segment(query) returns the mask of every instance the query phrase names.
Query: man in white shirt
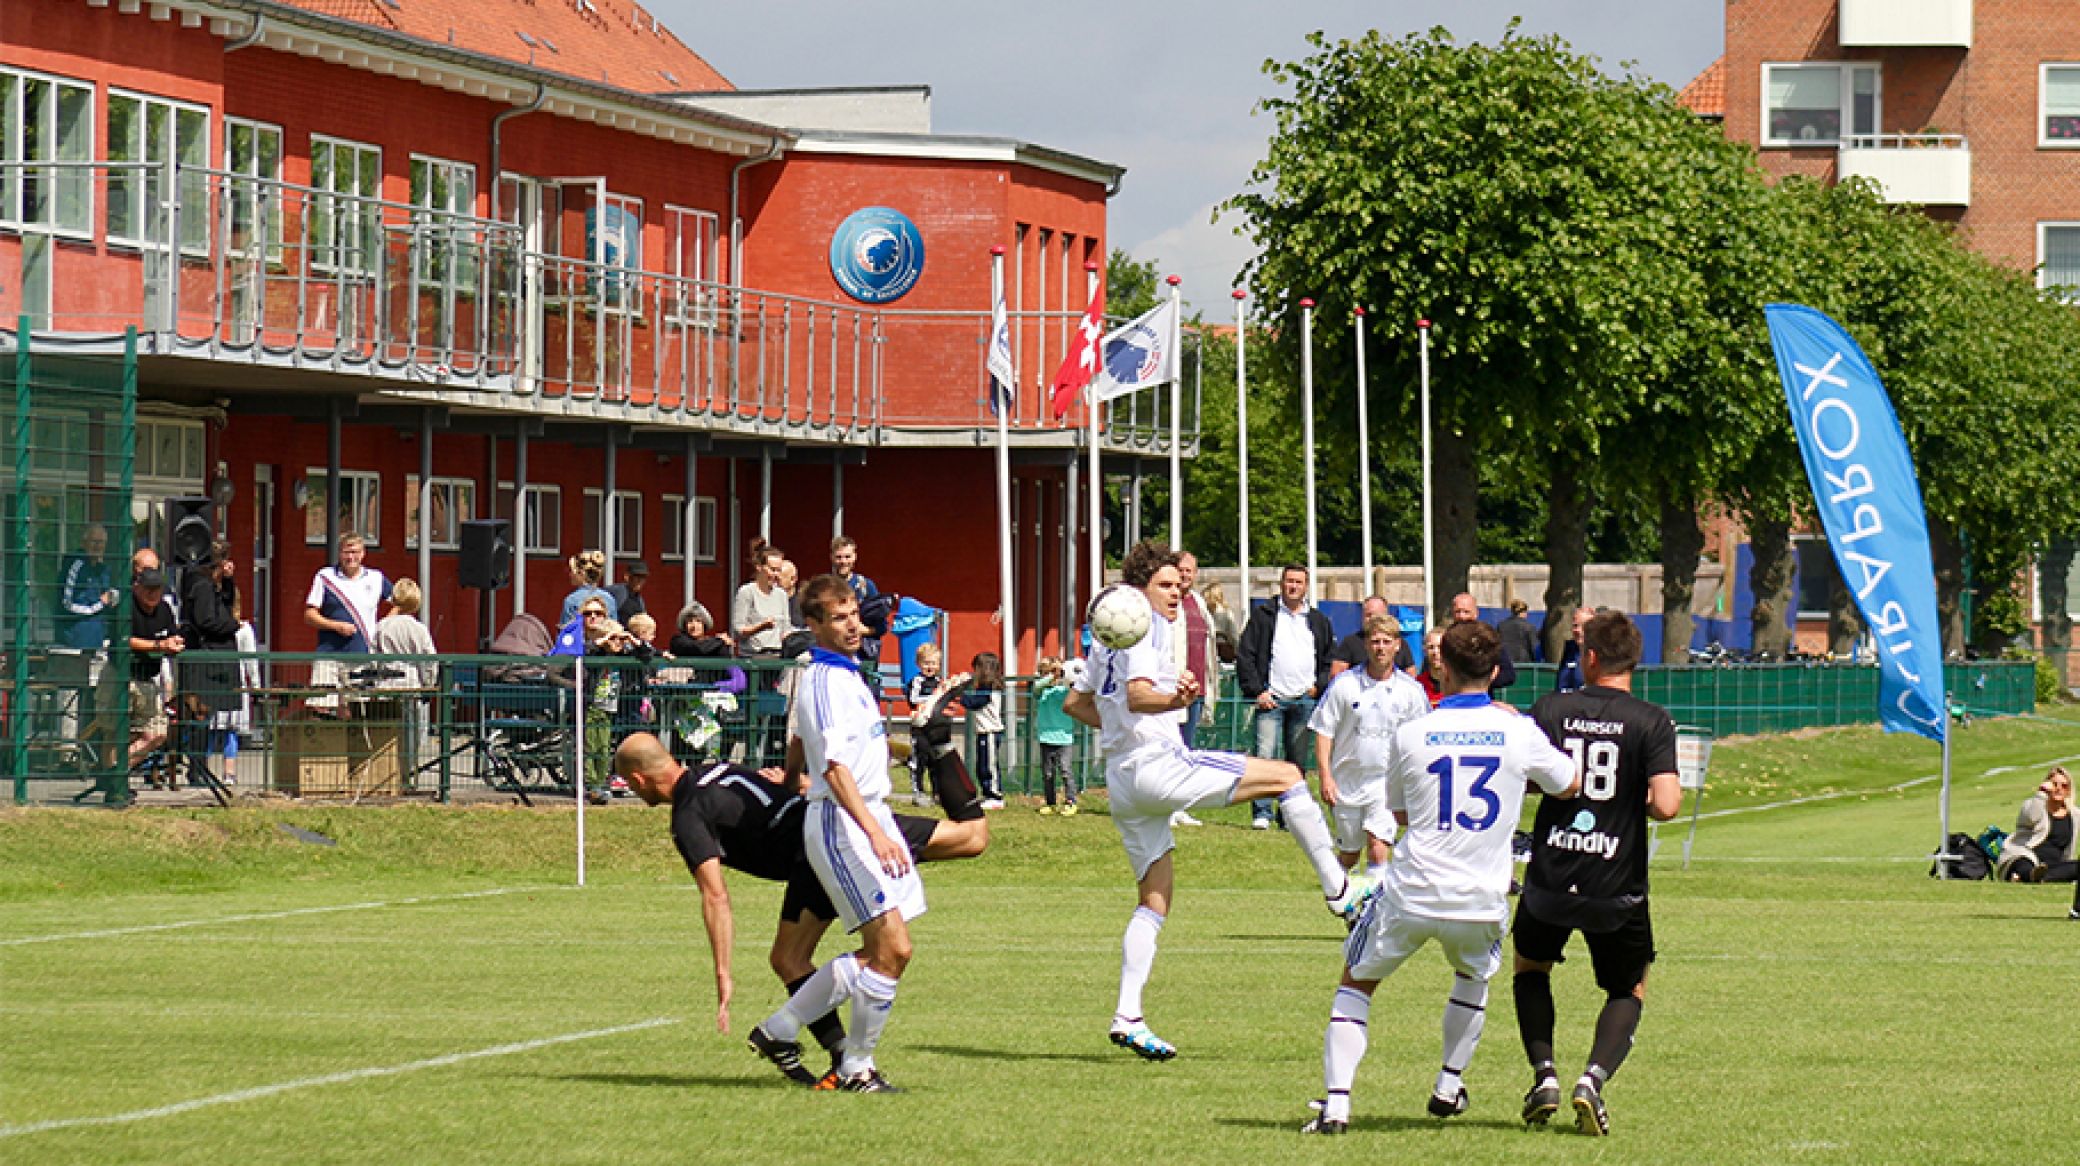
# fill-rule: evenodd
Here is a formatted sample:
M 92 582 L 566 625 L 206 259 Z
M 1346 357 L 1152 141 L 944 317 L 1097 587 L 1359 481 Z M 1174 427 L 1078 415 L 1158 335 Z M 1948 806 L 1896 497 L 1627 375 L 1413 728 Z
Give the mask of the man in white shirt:
M 913 950 L 906 923 L 926 910 L 923 889 L 902 834 L 885 803 L 890 787 L 886 727 L 878 704 L 859 671 L 859 649 L 864 630 L 853 590 L 842 577 L 826 574 L 811 580 L 803 592 L 803 610 L 816 644 L 796 691 L 798 735 L 789 742 L 789 757 L 805 763 L 809 779 L 802 828 L 808 860 L 849 931 L 860 933 L 861 950 L 838 956 L 818 969 L 777 1012 L 752 1030 L 747 1043 L 792 1078 L 800 1068 L 799 1030 L 851 999 L 851 1025 L 833 1087 L 854 1092 L 899 1092 L 877 1070 L 872 1057 Z
M 1310 751 L 1306 741 L 1314 703 L 1327 684 L 1334 634 L 1326 617 L 1308 601 L 1310 577 L 1306 567 L 1290 563 L 1281 569 L 1279 596 L 1253 607 L 1238 644 L 1236 681 L 1242 695 L 1253 702 L 1254 754 L 1259 757 L 1282 757 L 1296 766 L 1306 765 Z M 1253 804 L 1253 828 L 1268 829 L 1273 822 L 1273 806 L 1266 800 Z
M 1100 730 L 1112 820 L 1120 835 L 1136 877 L 1139 902 L 1124 935 L 1118 1005 L 1108 1034 L 1112 1042 L 1150 1060 L 1169 1060 L 1177 1049 L 1151 1032 L 1142 1014 L 1142 996 L 1173 894 L 1171 813 L 1180 810 L 1217 807 L 1260 797 L 1276 799 L 1294 836 L 1314 868 L 1331 911 L 1348 919 L 1363 905 L 1363 889 L 1347 877 L 1337 861 L 1325 818 L 1298 768 L 1287 762 L 1184 749 L 1174 716 L 1201 694 L 1197 677 L 1177 673 L 1169 640 L 1182 592 L 1175 554 L 1158 544 L 1145 541 L 1131 548 L 1122 565 L 1123 582 L 1144 592 L 1155 615 L 1143 640 L 1123 650 L 1095 646 L 1063 706 L 1071 717 Z
M 365 655 L 373 652 L 379 606 L 392 597 L 392 584 L 381 571 L 365 565 L 366 547 L 360 534 L 344 533 L 337 543 L 337 565 L 319 568 L 305 599 L 304 623 L 318 632 L 316 651 L 326 657 L 312 661 L 310 679 L 312 688 L 338 688 L 343 675 L 337 655 Z M 314 696 L 307 702 L 314 708 L 338 711 L 340 701 L 336 696 Z
M 1367 665 L 1338 673 L 1318 703 L 1309 725 L 1316 735 L 1316 754 L 1322 800 L 1330 807 L 1337 847 L 1344 864 L 1355 863 L 1362 849 L 1367 852 L 1369 878 L 1378 879 L 1389 855 L 1396 825 L 1386 806 L 1385 785 L 1393 735 L 1399 727 L 1430 712 L 1428 700 L 1421 686 L 1394 665 L 1403 642 L 1397 621 L 1383 612 L 1367 619 L 1359 634 L 1365 639 Z
M 1395 735 L 1387 781 L 1387 806 L 1405 832 L 1377 892 L 1345 946 L 1346 968 L 1333 1000 L 1325 1041 L 1325 1095 L 1318 1115 L 1301 1128 L 1304 1134 L 1342 1134 L 1351 1118 L 1350 1088 L 1364 1054 L 1371 998 L 1379 983 L 1432 938 L 1439 943 L 1456 977 L 1444 1011 L 1443 1063 L 1426 1108 L 1435 1117 L 1463 1114 L 1469 1100 L 1461 1078 L 1479 1044 L 1490 977 L 1501 967 L 1509 885 L 1513 870 L 1512 842 L 1528 783 L 1558 797 L 1572 797 L 1580 787 L 1573 759 L 1553 746 L 1535 722 L 1493 704 L 1487 692 L 1500 654 L 1499 636 L 1484 624 L 1466 621 L 1449 627 L 1440 641 L 1445 695 L 1436 710 L 1401 727 Z

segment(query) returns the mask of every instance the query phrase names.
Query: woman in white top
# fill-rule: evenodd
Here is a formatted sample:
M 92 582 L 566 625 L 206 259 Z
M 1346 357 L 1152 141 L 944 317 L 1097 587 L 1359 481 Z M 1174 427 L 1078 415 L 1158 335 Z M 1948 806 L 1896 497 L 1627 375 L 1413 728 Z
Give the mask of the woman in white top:
M 753 544 L 751 559 L 753 578 L 739 588 L 732 603 L 731 623 L 741 654 L 749 656 L 777 656 L 790 626 L 789 596 L 782 584 L 782 564 L 786 556 L 779 548 L 759 540 Z
M 391 613 L 377 623 L 374 648 L 378 654 L 422 657 L 433 656 L 437 650 L 428 630 L 418 615 L 423 603 L 423 591 L 413 579 L 399 579 L 393 586 Z M 407 787 L 416 774 L 426 719 L 424 699 L 416 696 L 401 700 L 400 751 Z M 379 687 L 424 690 L 433 688 L 438 683 L 438 666 L 433 660 L 421 660 L 385 662 Z

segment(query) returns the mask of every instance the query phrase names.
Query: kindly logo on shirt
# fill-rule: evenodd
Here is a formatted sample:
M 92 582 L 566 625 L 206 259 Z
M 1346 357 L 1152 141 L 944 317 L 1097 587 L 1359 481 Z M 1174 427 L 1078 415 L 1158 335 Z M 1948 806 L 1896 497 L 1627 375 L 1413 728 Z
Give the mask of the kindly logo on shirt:
M 1620 841 L 1613 835 L 1595 830 L 1597 823 L 1596 815 L 1588 809 L 1581 809 L 1567 826 L 1554 825 L 1544 842 L 1553 849 L 1594 855 L 1605 860 L 1614 859 Z

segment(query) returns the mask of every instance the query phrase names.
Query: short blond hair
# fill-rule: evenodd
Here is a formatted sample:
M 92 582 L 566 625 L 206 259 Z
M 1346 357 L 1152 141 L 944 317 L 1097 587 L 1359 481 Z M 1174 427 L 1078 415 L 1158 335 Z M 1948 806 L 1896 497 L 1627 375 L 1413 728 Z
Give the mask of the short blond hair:
M 629 617 L 625 625 L 628 631 L 640 639 L 647 641 L 653 638 L 657 631 L 657 624 L 654 618 L 642 611 Z
M 409 615 L 415 615 L 422 609 L 423 595 L 420 585 L 413 579 L 405 578 L 397 581 L 393 586 L 391 603 L 398 612 Z
M 341 534 L 335 547 L 342 550 L 351 545 L 366 549 L 366 541 L 361 534 L 350 531 Z
M 915 656 L 918 663 L 922 664 L 927 660 L 937 663 L 943 663 L 942 653 L 940 649 L 935 643 L 928 642 L 920 645 L 916 650 Z

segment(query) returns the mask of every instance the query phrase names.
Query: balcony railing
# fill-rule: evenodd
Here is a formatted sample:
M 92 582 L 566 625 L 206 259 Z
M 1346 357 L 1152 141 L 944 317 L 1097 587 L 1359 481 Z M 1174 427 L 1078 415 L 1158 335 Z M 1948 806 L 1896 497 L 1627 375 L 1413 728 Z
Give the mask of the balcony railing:
M 1969 142 L 1960 135 L 1924 133 L 1860 135 L 1845 139 L 1838 154 L 1838 170 L 1840 179 L 1865 178 L 1879 185 L 1887 202 L 1933 206 L 1970 206 L 1972 165 Z
M 527 226 L 217 171 L 158 164 L 0 162 L 0 331 L 25 317 L 36 332 L 86 348 L 138 325 L 146 353 L 368 375 L 392 389 L 493 406 L 844 443 L 880 443 L 892 429 L 973 430 L 994 427 L 983 375 L 989 312 L 900 312 L 750 289 L 613 262 L 590 234 L 590 216 L 569 205 Z M 1109 410 L 1104 441 L 1114 449 L 1167 447 L 1167 425 L 1151 426 L 1145 400 Z M 1056 423 L 1037 389 L 1022 394 L 1011 421 L 1022 434 L 1072 436 L 1085 421 L 1080 408 Z M 1066 329 L 1063 314 L 1021 314 L 1021 327 L 1042 334 Z M 1196 443 L 1198 394 L 1188 384 L 1186 441 Z

